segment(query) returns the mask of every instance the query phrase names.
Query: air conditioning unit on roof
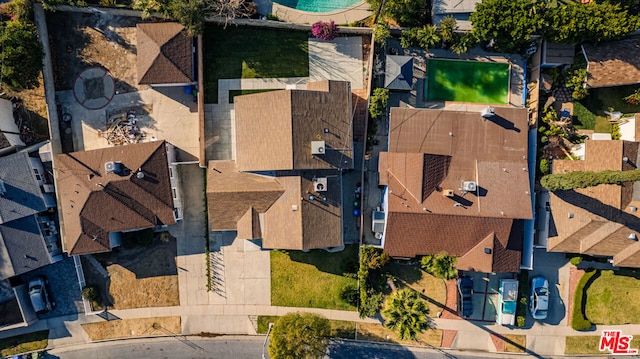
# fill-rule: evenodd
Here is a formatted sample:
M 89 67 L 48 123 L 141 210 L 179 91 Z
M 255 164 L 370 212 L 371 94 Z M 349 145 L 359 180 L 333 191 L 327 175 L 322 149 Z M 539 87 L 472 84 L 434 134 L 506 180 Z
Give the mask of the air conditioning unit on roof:
M 311 151 L 312 155 L 322 155 L 324 154 L 326 149 L 325 146 L 325 141 L 311 141 Z
M 463 184 L 463 190 L 467 192 L 475 192 L 477 188 L 477 183 L 474 181 L 464 181 Z

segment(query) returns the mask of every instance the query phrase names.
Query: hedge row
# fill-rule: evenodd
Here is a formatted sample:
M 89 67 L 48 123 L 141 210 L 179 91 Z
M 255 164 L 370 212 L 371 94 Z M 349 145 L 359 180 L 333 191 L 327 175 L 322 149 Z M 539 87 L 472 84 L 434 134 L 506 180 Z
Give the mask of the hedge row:
M 529 272 L 525 270 L 521 270 L 519 277 L 518 301 L 516 309 L 516 323 L 517 327 L 524 327 L 526 322 L 528 298 L 529 286 Z
M 577 171 L 559 174 L 550 174 L 543 177 L 540 182 L 542 186 L 551 191 L 564 190 L 569 190 L 579 188 L 593 187 L 602 184 L 621 184 L 627 182 L 633 182 L 640 181 L 640 170 L 621 171 L 608 170 L 600 172 L 584 171 Z

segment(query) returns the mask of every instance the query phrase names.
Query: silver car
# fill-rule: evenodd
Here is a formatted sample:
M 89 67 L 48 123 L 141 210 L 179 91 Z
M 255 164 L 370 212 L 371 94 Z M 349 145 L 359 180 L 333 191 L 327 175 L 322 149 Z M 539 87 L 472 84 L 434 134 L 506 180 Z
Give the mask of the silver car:
M 531 280 L 529 304 L 529 308 L 532 316 L 535 320 L 543 320 L 547 318 L 549 307 L 549 284 L 547 279 L 541 276 L 534 276 Z
M 34 309 L 37 314 L 42 314 L 48 312 L 52 310 L 52 305 L 48 293 L 46 289 L 46 284 L 47 280 L 43 276 L 38 276 L 29 281 L 29 287 L 28 291 L 31 303 Z

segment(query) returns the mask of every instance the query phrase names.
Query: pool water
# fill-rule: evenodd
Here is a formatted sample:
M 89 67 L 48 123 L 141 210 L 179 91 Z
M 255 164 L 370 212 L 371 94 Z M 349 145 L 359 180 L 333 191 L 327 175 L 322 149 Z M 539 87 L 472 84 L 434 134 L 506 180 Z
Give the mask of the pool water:
M 360 0 L 274 0 L 276 3 L 292 8 L 303 11 L 312 12 L 330 12 L 343 9 L 354 5 L 362 1 Z
M 426 64 L 427 68 L 425 83 L 425 101 L 450 101 L 495 104 L 509 104 L 510 64 L 506 63 L 453 60 L 437 59 L 428 59 Z

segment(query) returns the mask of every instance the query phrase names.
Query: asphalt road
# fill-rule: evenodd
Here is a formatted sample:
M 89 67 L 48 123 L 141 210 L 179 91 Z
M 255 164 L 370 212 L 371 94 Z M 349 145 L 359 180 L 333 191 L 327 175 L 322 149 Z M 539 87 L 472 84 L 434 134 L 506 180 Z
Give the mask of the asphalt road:
M 82 346 L 82 348 L 68 350 L 64 348 L 51 350 L 45 358 L 76 359 L 146 358 L 161 359 L 182 359 L 193 358 L 203 359 L 207 358 L 226 359 L 262 358 L 262 353 L 264 337 L 235 337 L 222 337 L 206 339 L 194 337 L 169 339 L 168 338 L 115 341 Z M 388 358 L 399 359 L 451 359 L 455 358 L 464 359 L 478 358 L 478 356 L 468 356 L 466 352 L 464 356 L 458 356 L 456 352 L 445 351 L 438 349 L 410 349 L 406 347 L 395 345 L 374 344 L 348 341 L 331 341 L 326 358 L 337 359 L 384 359 Z M 487 353 L 481 353 L 483 357 L 492 356 Z M 500 359 L 509 357 L 501 355 Z

